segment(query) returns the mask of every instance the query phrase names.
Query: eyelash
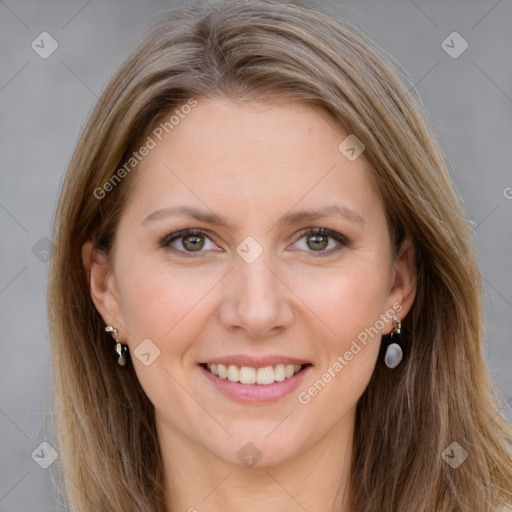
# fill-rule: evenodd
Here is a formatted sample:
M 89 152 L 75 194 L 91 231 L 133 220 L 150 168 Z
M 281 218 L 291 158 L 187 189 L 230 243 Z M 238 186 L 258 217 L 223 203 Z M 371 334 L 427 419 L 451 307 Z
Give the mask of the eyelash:
M 342 249 L 351 245 L 349 240 L 343 235 L 334 231 L 324 228 L 309 228 L 302 231 L 296 242 L 309 235 L 322 235 L 335 240 L 339 244 L 336 248 L 332 248 L 326 251 L 325 250 L 319 251 L 307 251 L 312 253 L 316 253 L 316 257 L 325 257 L 337 253 Z M 204 236 L 211 240 L 211 239 L 206 232 L 198 229 L 186 229 L 166 236 L 160 241 L 160 246 L 181 254 L 185 254 L 185 257 L 196 257 L 193 251 L 179 250 L 169 245 L 174 241 L 189 236 Z M 205 252 L 203 251 L 195 251 L 198 253 Z

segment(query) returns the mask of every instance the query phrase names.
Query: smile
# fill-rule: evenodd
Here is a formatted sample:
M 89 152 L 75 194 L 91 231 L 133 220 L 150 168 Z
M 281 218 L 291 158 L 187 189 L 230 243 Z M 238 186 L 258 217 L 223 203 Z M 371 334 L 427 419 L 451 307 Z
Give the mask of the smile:
M 275 402 L 290 394 L 296 390 L 306 376 L 313 368 L 312 364 L 296 360 L 281 362 L 283 359 L 275 357 L 259 359 L 242 357 L 231 357 L 229 362 L 212 362 L 199 364 L 199 368 L 210 383 L 217 391 L 235 401 L 248 404 L 261 404 Z M 251 362 L 255 366 L 250 366 Z
M 281 382 L 292 377 L 302 369 L 306 365 L 283 364 L 277 364 L 273 366 L 267 366 L 258 368 L 246 366 L 239 366 L 232 364 L 227 365 L 223 364 L 206 364 L 205 366 L 212 374 L 217 376 L 222 379 L 226 379 L 232 382 L 245 384 L 269 385 L 277 382 Z

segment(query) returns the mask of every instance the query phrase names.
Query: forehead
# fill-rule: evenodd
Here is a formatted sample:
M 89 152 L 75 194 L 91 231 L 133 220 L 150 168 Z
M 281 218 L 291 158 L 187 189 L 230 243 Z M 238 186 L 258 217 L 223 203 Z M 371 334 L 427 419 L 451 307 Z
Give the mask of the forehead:
M 172 124 L 150 134 L 155 144 L 147 156 L 142 159 L 136 170 L 136 183 L 132 206 L 141 210 L 171 207 L 179 201 L 209 209 L 214 214 L 232 209 L 235 216 L 259 212 L 292 210 L 295 204 L 305 210 L 341 200 L 347 208 L 358 209 L 361 216 L 378 194 L 366 164 L 361 157 L 351 162 L 337 148 L 348 135 L 323 109 L 302 104 L 276 105 L 266 103 L 239 104 L 226 99 L 201 99 L 194 108 L 175 116 Z

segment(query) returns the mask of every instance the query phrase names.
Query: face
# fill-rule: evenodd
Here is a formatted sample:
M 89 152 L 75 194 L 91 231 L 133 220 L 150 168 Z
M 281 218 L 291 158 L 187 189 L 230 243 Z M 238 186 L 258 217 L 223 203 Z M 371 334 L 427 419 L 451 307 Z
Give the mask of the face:
M 109 269 L 98 254 L 90 262 L 92 296 L 105 321 L 119 328 L 121 342 L 128 344 L 137 377 L 154 406 L 160 436 L 179 439 L 209 455 L 238 465 L 255 447 L 263 455 L 261 463 L 278 464 L 305 452 L 325 437 L 353 424 L 356 403 L 370 380 L 376 361 L 382 334 L 391 332 L 393 306 L 402 319 L 411 305 L 411 277 L 405 249 L 394 262 L 383 205 L 362 156 L 351 162 L 337 147 L 348 136 L 323 112 L 308 106 L 238 105 L 226 99 L 202 100 L 161 140 L 137 166 L 135 188 L 122 216 L 115 239 L 115 257 Z

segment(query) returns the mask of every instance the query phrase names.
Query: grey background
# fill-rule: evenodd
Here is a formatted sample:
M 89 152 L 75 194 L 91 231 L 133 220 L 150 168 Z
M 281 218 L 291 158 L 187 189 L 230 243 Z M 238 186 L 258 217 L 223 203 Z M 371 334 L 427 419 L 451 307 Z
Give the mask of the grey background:
M 98 96 L 115 69 L 163 11 L 183 4 L 179 2 L 128 0 L 50 1 L 0 0 L 0 48 L 2 63 L 0 74 L 1 157 L 0 220 L 1 233 L 0 258 L 0 512 L 28 510 L 49 511 L 59 510 L 51 478 L 57 463 L 44 470 L 30 456 L 43 440 L 55 445 L 50 403 L 51 371 L 45 308 L 46 252 L 58 191 L 79 134 Z M 512 72 L 510 57 L 512 46 L 512 4 L 511 0 L 447 1 L 371 0 L 320 3 L 323 9 L 352 21 L 393 56 L 406 71 L 415 94 L 419 94 L 429 114 L 448 159 L 470 223 L 486 287 L 486 356 L 492 377 L 504 398 L 502 413 L 510 419 L 512 399 L 512 273 L 510 266 L 512 251 Z M 48 59 L 42 59 L 30 46 L 43 31 L 49 32 L 60 46 Z M 440 44 L 455 30 L 470 44 L 456 60 L 448 55 Z

